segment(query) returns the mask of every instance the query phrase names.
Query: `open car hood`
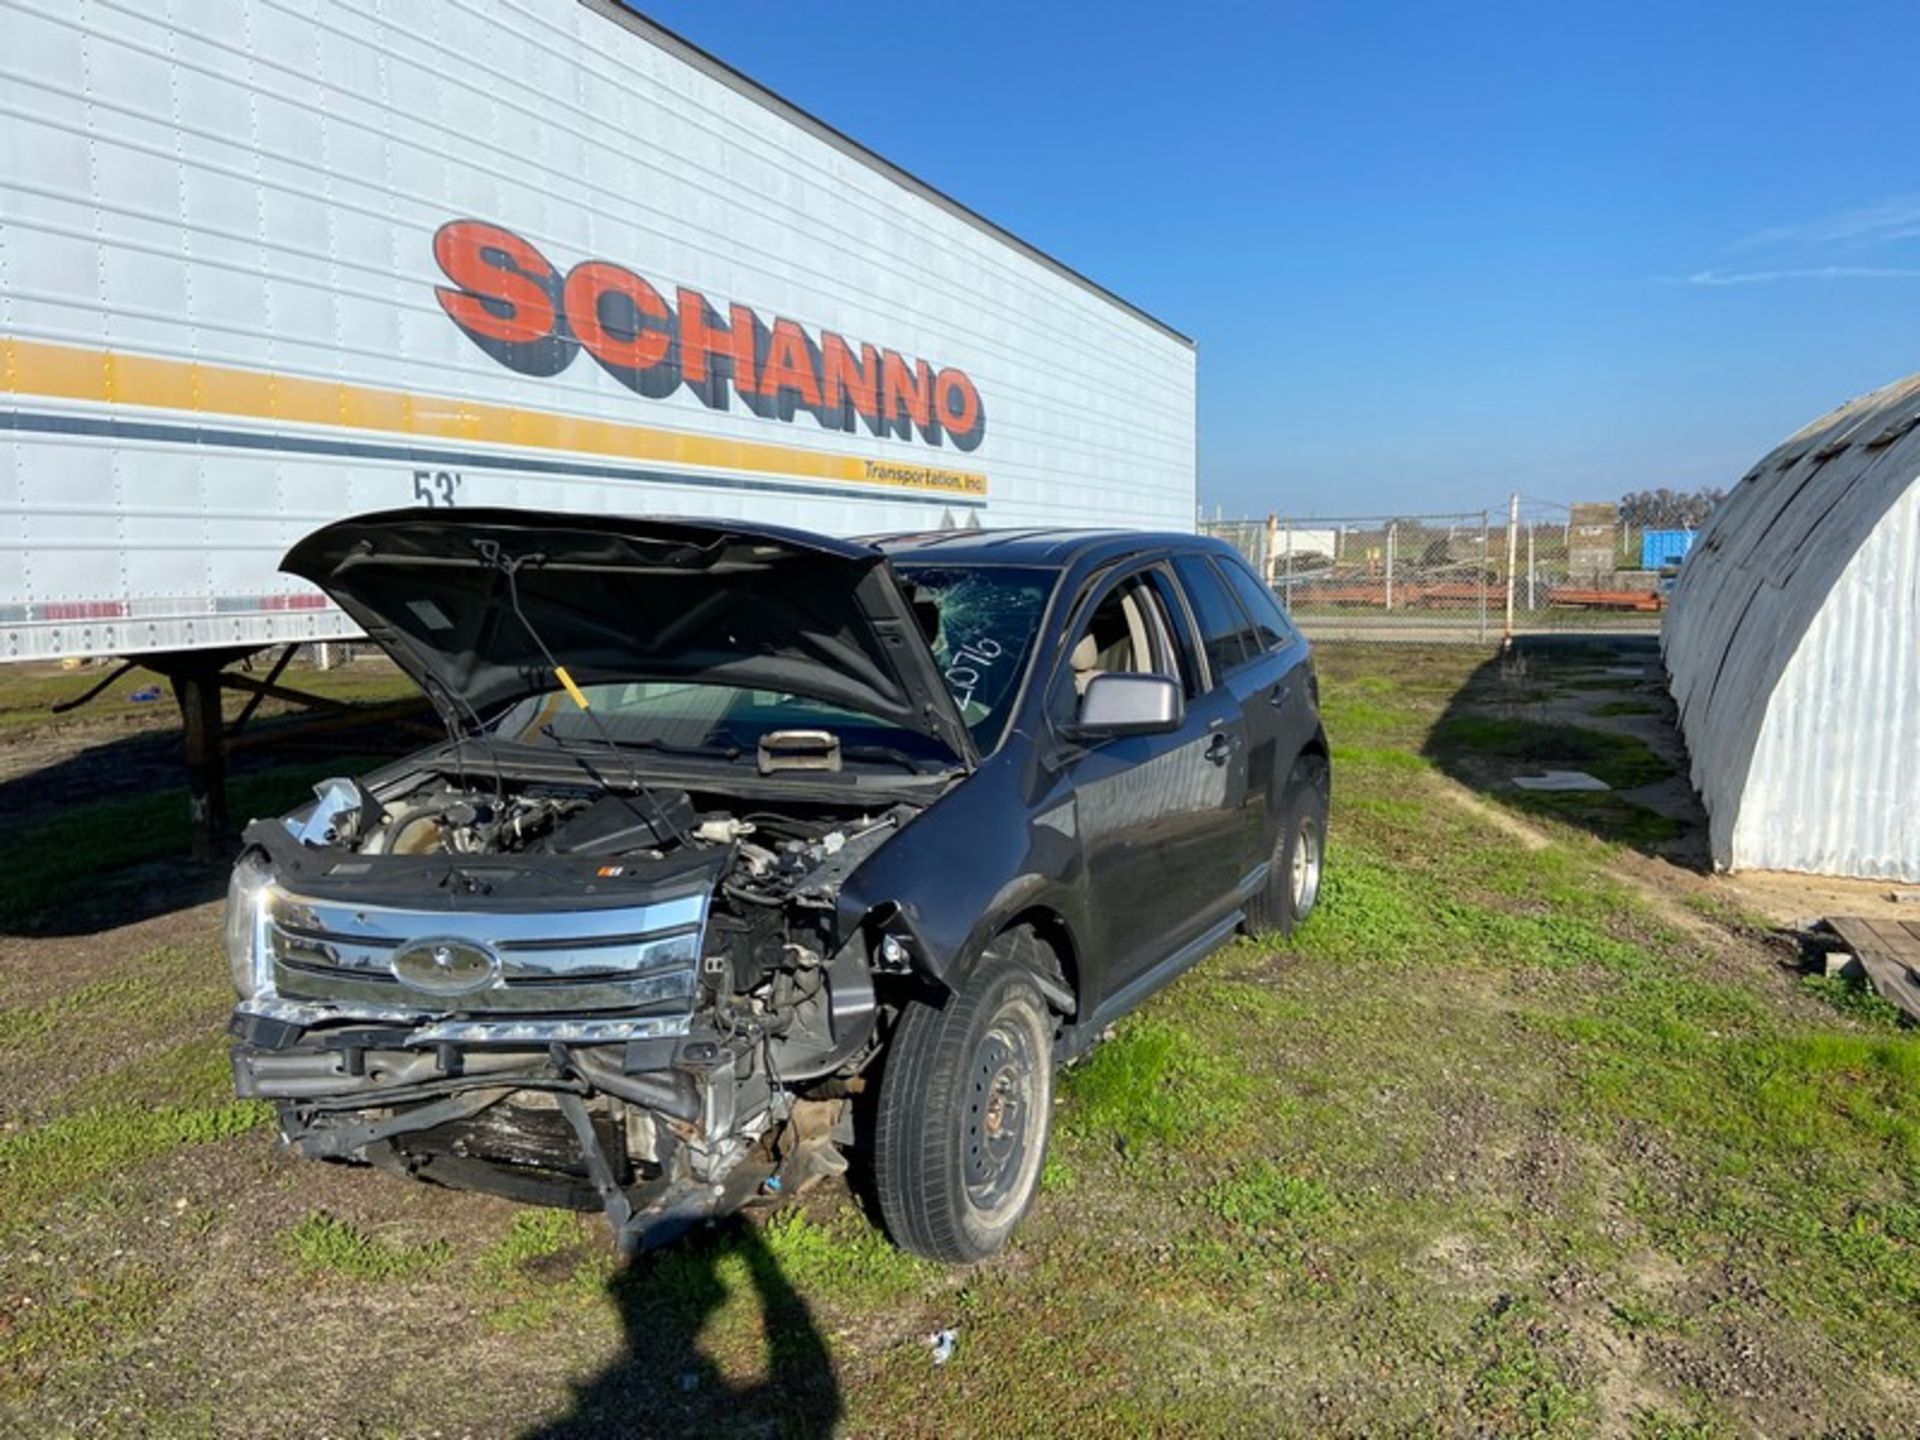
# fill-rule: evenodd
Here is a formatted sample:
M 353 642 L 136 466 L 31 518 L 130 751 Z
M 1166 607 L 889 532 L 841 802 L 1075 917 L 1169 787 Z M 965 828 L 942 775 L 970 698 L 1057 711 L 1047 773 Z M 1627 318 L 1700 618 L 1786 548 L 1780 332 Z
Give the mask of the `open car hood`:
M 977 758 L 972 741 L 907 597 L 882 552 L 870 546 L 799 531 L 725 521 L 568 515 L 503 509 L 405 510 L 359 516 L 328 525 L 298 542 L 280 568 L 318 585 L 437 702 L 483 718 L 520 699 L 560 688 L 544 652 L 510 606 L 507 567 L 512 567 L 521 609 L 557 663 L 579 683 L 684 680 L 783 691 L 858 711 L 935 739 L 969 766 Z

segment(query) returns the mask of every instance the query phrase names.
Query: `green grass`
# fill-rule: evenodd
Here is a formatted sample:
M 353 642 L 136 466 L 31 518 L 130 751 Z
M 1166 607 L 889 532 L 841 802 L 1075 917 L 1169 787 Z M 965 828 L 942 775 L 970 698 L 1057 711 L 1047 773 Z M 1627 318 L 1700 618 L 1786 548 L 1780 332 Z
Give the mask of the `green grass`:
M 1478 756 L 1539 766 L 1551 764 L 1583 769 L 1616 789 L 1630 789 L 1669 777 L 1673 769 L 1638 738 L 1589 728 L 1461 713 L 1447 718 L 1434 727 L 1431 739 L 1432 753 L 1444 757 Z
M 1232 1176 L 1209 1187 L 1202 1197 L 1207 1209 L 1231 1225 L 1256 1230 L 1286 1226 L 1309 1227 L 1332 1208 L 1332 1201 L 1324 1188 L 1314 1181 L 1289 1172 L 1265 1159 L 1254 1161 Z
M 799 1291 L 849 1295 L 871 1304 L 882 1304 L 922 1288 L 941 1274 L 940 1268 L 904 1253 L 858 1216 L 842 1211 L 823 1222 L 796 1208 L 775 1214 L 766 1224 L 759 1239 L 787 1280 Z
M 1558 792 L 1518 790 L 1501 795 L 1503 802 L 1539 818 L 1577 826 L 1598 835 L 1602 839 L 1642 849 L 1650 849 L 1678 838 L 1686 831 L 1682 821 L 1615 794 L 1603 792 Z
M 475 1273 L 475 1286 L 492 1307 L 487 1320 L 493 1330 L 515 1333 L 548 1329 L 562 1314 L 590 1308 L 602 1297 L 613 1268 L 601 1237 L 590 1227 L 587 1217 L 575 1212 L 541 1208 L 522 1210 L 514 1215 L 505 1234 L 481 1253 Z
M 1287 942 L 1233 944 L 1156 996 L 1060 1081 L 1053 1148 L 1034 1209 L 1004 1258 L 957 1271 L 903 1257 L 852 1200 L 819 1191 L 772 1217 L 703 1230 L 627 1268 L 614 1264 L 601 1221 L 338 1172 L 323 1183 L 355 1186 L 352 1222 L 321 1213 L 284 1232 L 270 1222 L 316 1173 L 269 1157 L 265 1129 L 220 1147 L 217 1024 L 165 987 L 217 988 L 218 956 L 89 954 L 62 995 L 0 1013 L 0 1048 L 24 1067 L 67 1034 L 124 1027 L 128 1053 L 94 1049 L 0 1141 L 0 1213 L 27 1217 L 0 1248 L 0 1293 L 45 1303 L 0 1336 L 20 1349 L 11 1401 L 26 1432 L 112 1431 L 126 1414 L 159 1432 L 269 1432 L 308 1378 L 431 1335 L 431 1362 L 361 1367 L 327 1412 L 342 1433 L 410 1433 L 425 1412 L 449 1433 L 535 1428 L 571 1413 L 583 1434 L 642 1422 L 691 1433 L 1638 1436 L 1920 1433 L 1920 1356 L 1904 1340 L 1920 1307 L 1920 1035 L 1843 982 L 1798 979 L 1711 880 L 1691 885 L 1682 917 L 1606 844 L 1550 822 L 1531 846 L 1458 800 L 1433 732 L 1486 693 L 1480 655 L 1322 646 L 1320 668 L 1336 755 L 1331 849 L 1323 908 Z M 144 1227 L 175 1203 L 184 1147 L 214 1183 L 164 1240 Z M 961 1340 L 949 1365 L 931 1364 L 927 1335 L 954 1326 Z M 1643 765 L 1632 751 L 1610 750 L 1598 764 Z M 1533 741 L 1495 730 L 1493 750 Z M 1490 766 L 1533 761 L 1472 750 Z
M 542 1208 L 530 1208 L 517 1212 L 512 1218 L 507 1233 L 484 1253 L 481 1259 L 482 1273 L 495 1280 L 504 1280 L 523 1272 L 530 1266 L 590 1242 L 581 1214 L 570 1211 Z
M 309 1274 L 333 1274 L 360 1281 L 381 1282 L 416 1278 L 447 1263 L 452 1249 L 443 1239 L 415 1245 L 378 1236 L 324 1211 L 315 1211 L 289 1230 L 284 1238 L 285 1249 L 301 1270 Z
M 35 1006 L 0 1009 L 0 1051 L 26 1046 L 42 1046 L 51 1039 L 66 1043 L 70 1037 L 110 1031 L 115 1023 L 129 1013 L 139 1014 L 149 1026 L 186 1015 L 229 992 L 225 965 L 205 952 L 167 946 L 144 952 L 138 964 L 63 992 Z
M 205 1145 L 251 1132 L 272 1122 L 272 1107 L 260 1101 L 230 1101 L 208 1105 L 144 1105 L 128 1100 L 111 1100 L 57 1117 L 44 1124 L 0 1136 L 0 1231 L 30 1221 L 42 1208 L 81 1193 L 121 1171 L 184 1146 Z
M 135 669 L 82 708 L 64 715 L 54 714 L 51 706 L 79 698 L 107 673 L 98 665 L 67 672 L 31 665 L 10 668 L 0 676 L 0 735 L 53 727 L 96 726 L 129 718 L 158 725 L 177 723 L 177 709 L 168 683 L 150 671 Z M 385 661 L 371 661 L 322 672 L 300 663 L 283 674 L 280 684 L 312 694 L 352 703 L 374 703 L 409 698 L 420 693 L 410 680 Z M 230 719 L 246 704 L 246 696 L 231 692 L 222 698 L 224 711 Z M 284 701 L 264 700 L 257 713 L 263 717 L 284 713 L 290 708 Z M 161 691 L 157 699 L 133 703 L 132 694 L 156 687 Z M 256 662 L 253 675 L 264 680 L 266 668 Z
M 1800 979 L 1803 990 L 1844 1013 L 1880 1026 L 1897 1030 L 1907 1028 L 1911 1023 L 1903 1009 L 1880 996 L 1863 978 L 1850 978 L 1838 975 L 1806 975 Z
M 1501 1301 L 1489 1309 L 1474 1328 L 1472 1358 L 1478 1362 L 1466 1397 L 1478 1428 L 1491 1435 L 1532 1437 L 1579 1433 L 1589 1428 L 1592 1401 L 1567 1382 L 1551 1353 L 1557 1328 L 1543 1308 L 1534 1303 Z
M 29 1393 L 53 1366 L 92 1362 L 152 1322 L 171 1288 L 151 1270 L 129 1263 L 97 1277 L 64 1277 L 32 1297 L 32 1307 L 16 1310 L 14 1323 L 0 1328 L 0 1397 L 19 1397 Z
M 1061 1087 L 1070 1104 L 1063 1121 L 1072 1133 L 1109 1140 L 1123 1151 L 1137 1151 L 1145 1145 L 1171 1146 L 1233 1123 L 1244 1115 L 1248 1088 L 1244 1075 L 1222 1056 L 1211 1053 L 1180 1025 L 1166 1018 L 1138 1017 L 1123 1023 L 1118 1037 L 1096 1049 L 1086 1061 L 1066 1073 Z
M 1742 904 L 1730 895 L 1715 891 L 1694 891 L 1681 895 L 1681 904 L 1728 930 L 1744 931 L 1757 936 L 1771 934 L 1779 928 L 1769 917 Z
M 44 925 L 62 909 L 95 901 L 130 867 L 186 855 L 191 841 L 187 795 L 182 787 L 154 789 L 139 795 L 87 803 L 0 840 L 0 931 L 31 931 Z M 312 784 L 331 775 L 359 773 L 379 763 L 378 757 L 356 756 L 282 767 L 236 778 L 229 784 L 229 807 L 236 820 L 278 814 L 309 798 Z
M 1622 717 L 1659 715 L 1663 709 L 1662 705 L 1649 701 L 1625 699 L 1606 702 L 1592 707 L 1586 713 L 1599 717 Z

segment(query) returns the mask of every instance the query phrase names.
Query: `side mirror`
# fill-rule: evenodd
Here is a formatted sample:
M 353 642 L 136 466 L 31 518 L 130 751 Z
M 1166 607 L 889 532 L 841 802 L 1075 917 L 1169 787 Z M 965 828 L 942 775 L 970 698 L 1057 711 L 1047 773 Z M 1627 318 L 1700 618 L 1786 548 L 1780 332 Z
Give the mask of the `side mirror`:
M 1165 734 L 1180 728 L 1184 717 L 1184 700 L 1179 682 L 1171 677 L 1151 674 L 1111 673 L 1094 676 L 1081 697 L 1071 737 L 1084 741 L 1134 735 Z

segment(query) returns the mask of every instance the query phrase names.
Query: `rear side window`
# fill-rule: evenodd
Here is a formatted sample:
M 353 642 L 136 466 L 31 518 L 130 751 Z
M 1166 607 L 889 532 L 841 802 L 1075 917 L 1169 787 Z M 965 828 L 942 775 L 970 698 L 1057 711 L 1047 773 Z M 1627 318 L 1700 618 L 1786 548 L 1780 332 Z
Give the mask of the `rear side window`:
M 1201 635 L 1201 643 L 1216 681 L 1243 663 L 1259 649 L 1249 623 L 1213 569 L 1202 556 L 1187 554 L 1174 557 L 1173 564 L 1192 606 Z
M 1260 649 L 1269 652 L 1284 648 L 1293 638 L 1292 628 L 1271 589 L 1256 578 L 1245 566 L 1229 561 L 1222 561 L 1220 566 L 1230 586 L 1253 621 Z

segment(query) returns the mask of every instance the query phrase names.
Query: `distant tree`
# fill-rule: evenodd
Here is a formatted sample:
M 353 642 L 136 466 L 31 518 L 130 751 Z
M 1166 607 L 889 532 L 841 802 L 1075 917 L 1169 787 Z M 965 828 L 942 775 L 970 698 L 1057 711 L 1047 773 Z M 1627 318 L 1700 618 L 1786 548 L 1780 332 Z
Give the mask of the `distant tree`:
M 1709 486 L 1693 492 L 1681 492 L 1662 487 L 1629 493 L 1619 502 L 1619 517 L 1622 525 L 1650 529 L 1699 529 L 1725 492 Z

